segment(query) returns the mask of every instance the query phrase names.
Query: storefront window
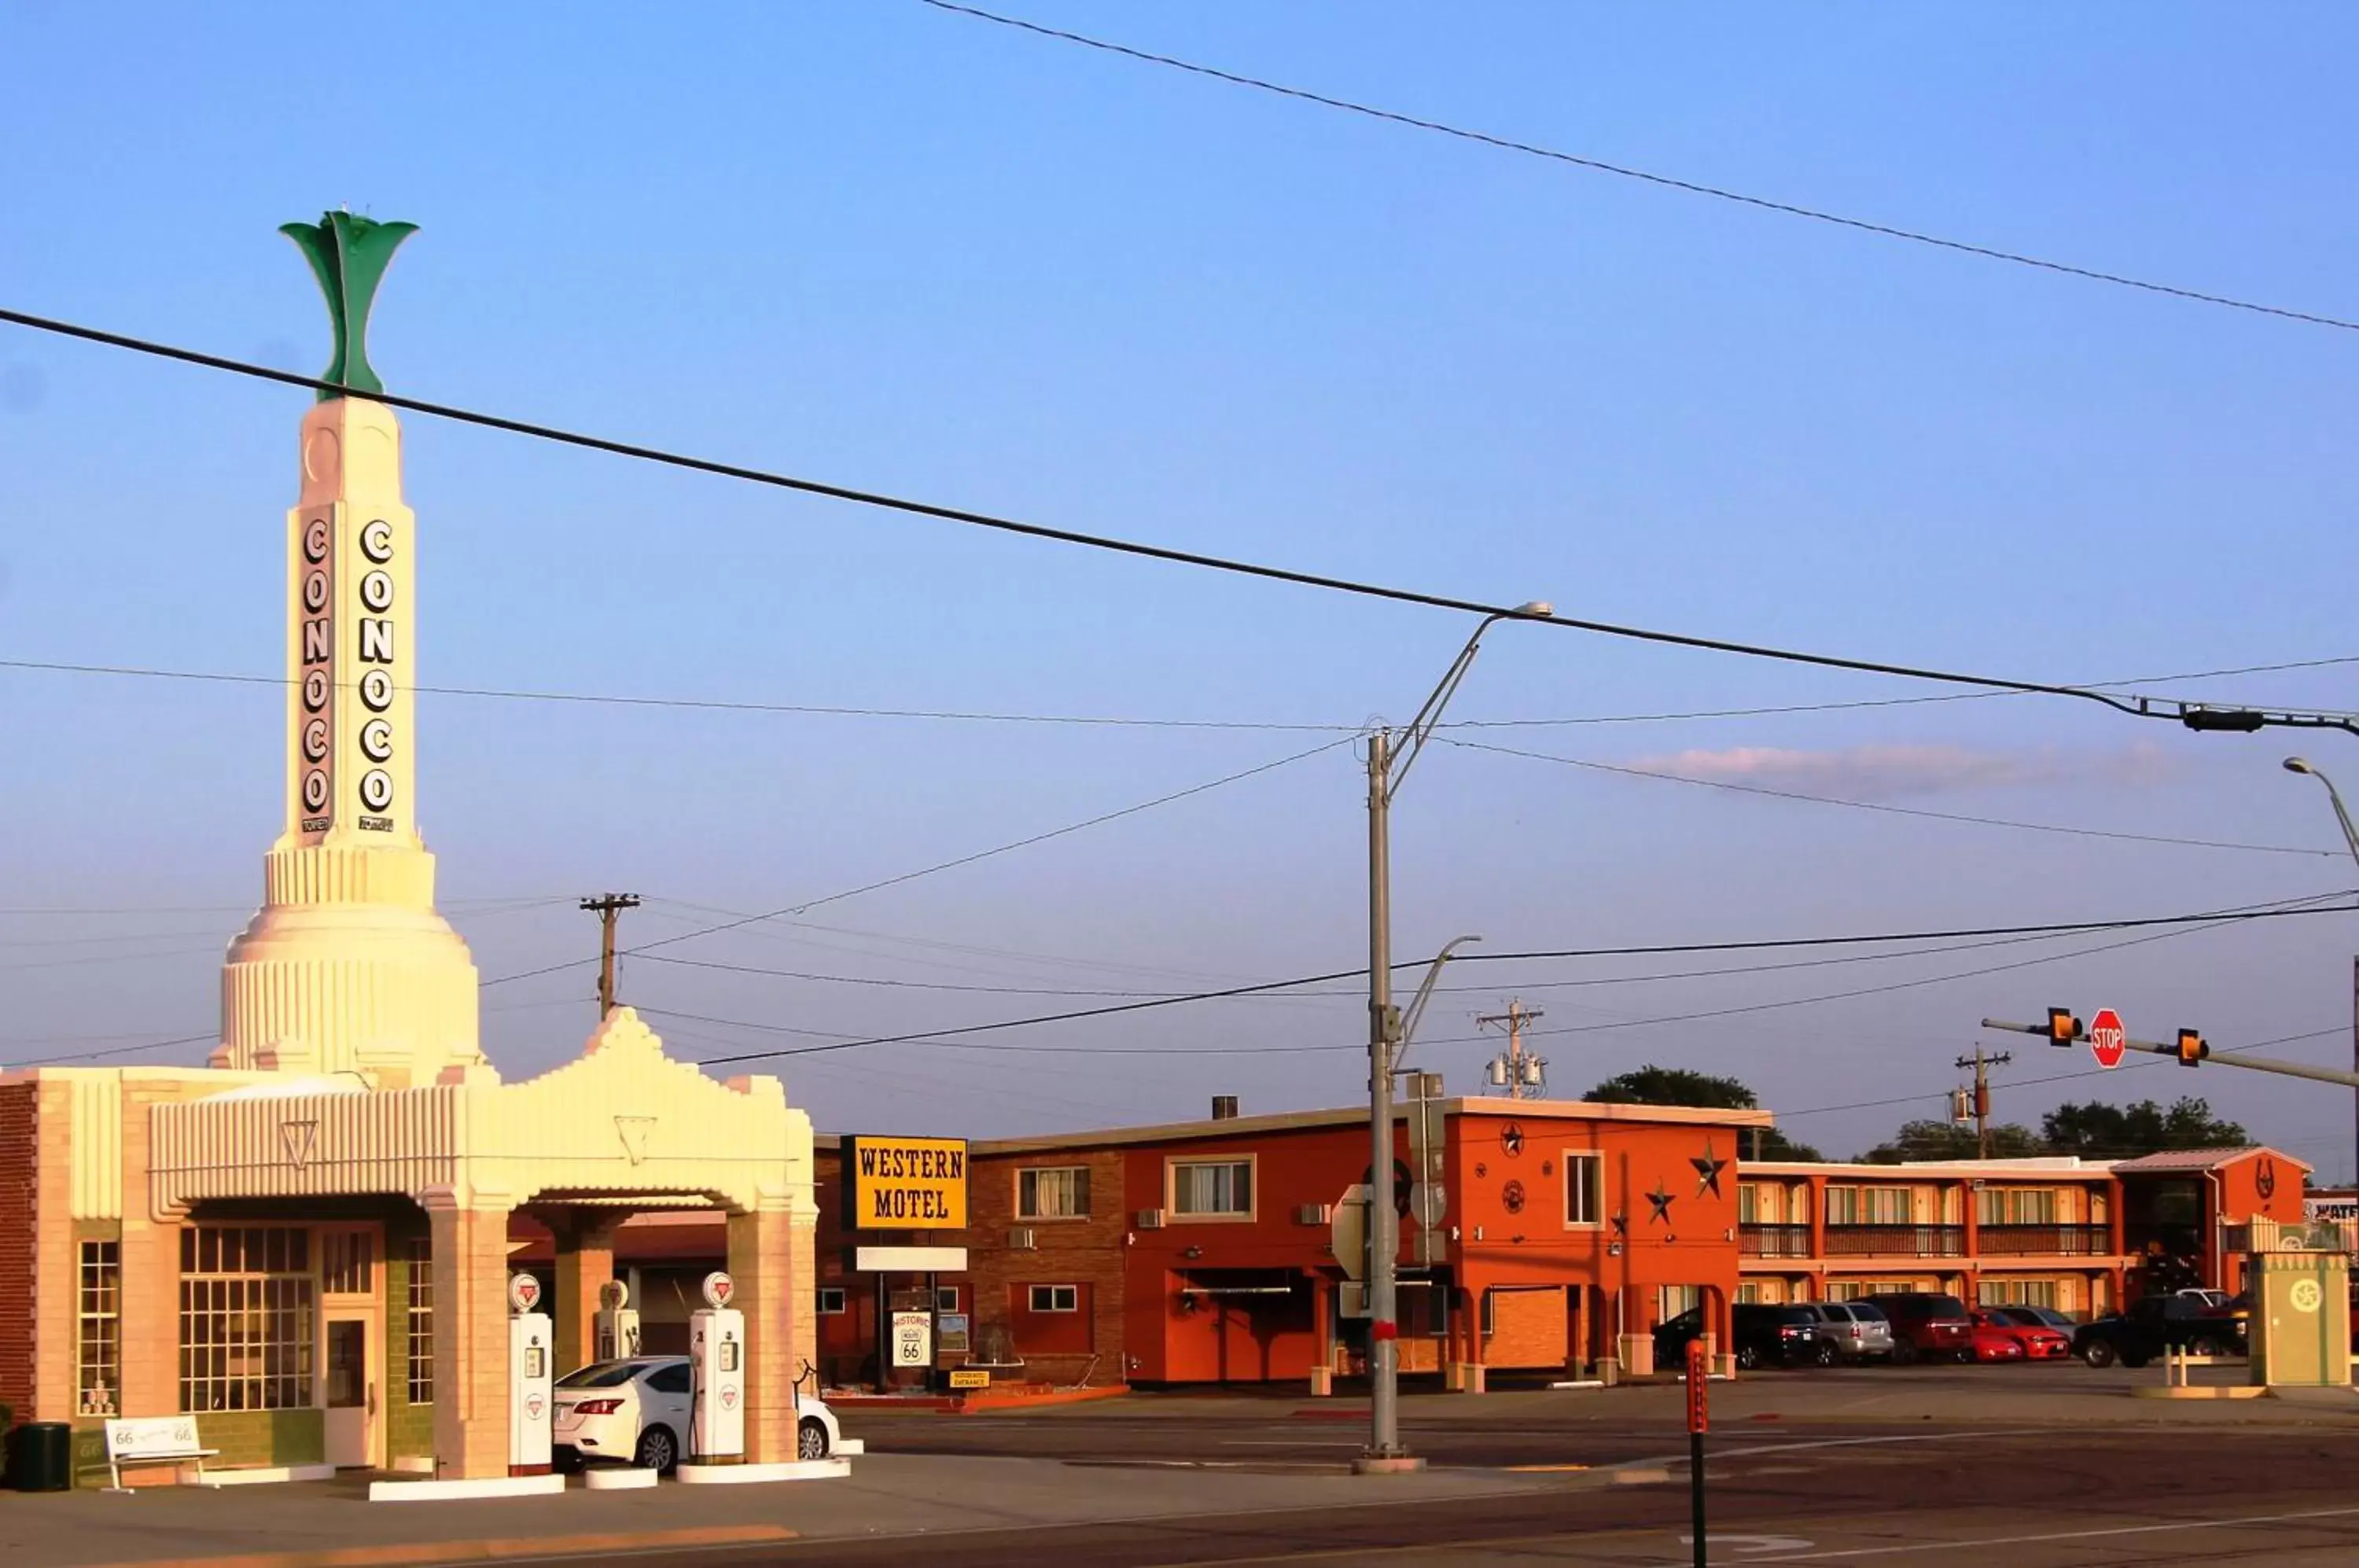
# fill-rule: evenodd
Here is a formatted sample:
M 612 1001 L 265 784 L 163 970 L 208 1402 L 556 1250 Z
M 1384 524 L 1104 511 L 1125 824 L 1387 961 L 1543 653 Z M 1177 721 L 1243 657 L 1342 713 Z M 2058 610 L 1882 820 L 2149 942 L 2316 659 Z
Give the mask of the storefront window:
M 86 1417 L 116 1415 L 120 1365 L 120 1257 L 118 1241 L 82 1241 L 79 1250 L 78 1343 L 79 1413 Z
M 430 1404 L 433 1399 L 433 1276 L 430 1237 L 412 1237 L 406 1247 L 407 1277 L 406 1323 L 408 1339 L 407 1375 L 408 1402 L 414 1405 Z
M 197 1226 L 182 1231 L 179 1323 L 180 1410 L 190 1412 L 308 1407 L 313 1400 L 314 1294 L 308 1231 L 297 1228 Z

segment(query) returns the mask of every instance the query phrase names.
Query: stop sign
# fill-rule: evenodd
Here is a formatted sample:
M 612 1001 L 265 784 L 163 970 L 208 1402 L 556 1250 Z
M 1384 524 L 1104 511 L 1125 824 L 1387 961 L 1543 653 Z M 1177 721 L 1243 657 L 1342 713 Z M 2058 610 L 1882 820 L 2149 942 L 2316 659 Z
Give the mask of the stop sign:
M 2119 1065 L 2125 1053 L 2125 1029 L 2117 1013 L 2109 1007 L 2095 1012 L 2089 1028 L 2088 1036 L 2093 1055 L 2103 1069 L 2111 1069 Z

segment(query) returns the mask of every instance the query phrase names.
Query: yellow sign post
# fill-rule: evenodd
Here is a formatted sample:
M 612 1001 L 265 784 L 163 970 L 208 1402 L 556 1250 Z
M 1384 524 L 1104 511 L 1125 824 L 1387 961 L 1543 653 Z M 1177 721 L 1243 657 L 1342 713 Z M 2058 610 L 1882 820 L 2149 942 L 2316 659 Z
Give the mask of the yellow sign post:
M 968 1222 L 967 1148 L 965 1140 L 953 1138 L 859 1136 L 847 1140 L 844 1163 L 851 1226 L 859 1229 L 965 1229 Z

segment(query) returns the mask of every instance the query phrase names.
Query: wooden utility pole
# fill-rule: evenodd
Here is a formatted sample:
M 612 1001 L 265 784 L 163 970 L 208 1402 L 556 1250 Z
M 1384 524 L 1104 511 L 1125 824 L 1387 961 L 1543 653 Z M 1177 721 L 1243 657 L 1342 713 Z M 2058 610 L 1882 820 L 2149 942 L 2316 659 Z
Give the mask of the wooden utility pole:
M 601 917 L 602 933 L 598 997 L 601 1022 L 611 1013 L 615 1004 L 615 969 L 617 920 L 620 911 L 639 907 L 641 900 L 637 895 L 608 893 L 599 897 L 582 900 L 579 907 L 585 911 L 597 913 Z
M 1543 1011 L 1526 1007 L 1518 999 L 1512 999 L 1504 1014 L 1477 1015 L 1478 1027 L 1505 1026 L 1508 1038 L 1507 1049 L 1494 1062 L 1493 1083 L 1505 1083 L 1509 1098 L 1526 1098 L 1526 1062 L 1531 1062 L 1543 1072 L 1547 1063 L 1535 1058 L 1527 1058 L 1521 1046 L 1524 1026 L 1545 1016 Z M 1531 1084 L 1532 1097 L 1537 1097 L 1538 1084 Z
M 1960 1057 L 1955 1064 L 1960 1070 L 1970 1068 L 1973 1071 L 1973 1110 L 1977 1133 L 1978 1159 L 1988 1160 L 1992 1155 L 1989 1125 L 1991 1097 L 1987 1072 L 1989 1067 L 2011 1062 L 2011 1054 L 2004 1051 L 1987 1055 L 1978 1044 L 1972 1057 Z

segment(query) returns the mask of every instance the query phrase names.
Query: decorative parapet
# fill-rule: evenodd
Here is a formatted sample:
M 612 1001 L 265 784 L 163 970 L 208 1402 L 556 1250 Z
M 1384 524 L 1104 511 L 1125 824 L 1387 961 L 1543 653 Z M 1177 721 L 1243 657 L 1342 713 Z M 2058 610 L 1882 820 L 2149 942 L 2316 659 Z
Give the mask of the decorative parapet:
M 445 1084 L 391 1091 L 265 1093 L 255 1088 L 186 1104 L 158 1105 L 152 1113 L 151 1205 L 162 1216 L 210 1199 L 392 1194 L 462 1207 L 516 1205 L 536 1199 L 619 1203 L 636 1196 L 672 1203 L 709 1202 L 741 1214 L 765 1210 L 815 1214 L 809 1117 L 786 1105 L 782 1083 L 766 1076 L 718 1083 L 691 1063 L 674 1061 L 631 1008 L 614 1009 L 576 1061 L 520 1084 Z

